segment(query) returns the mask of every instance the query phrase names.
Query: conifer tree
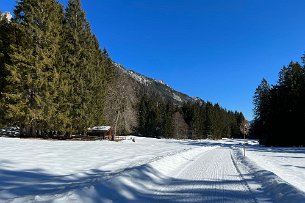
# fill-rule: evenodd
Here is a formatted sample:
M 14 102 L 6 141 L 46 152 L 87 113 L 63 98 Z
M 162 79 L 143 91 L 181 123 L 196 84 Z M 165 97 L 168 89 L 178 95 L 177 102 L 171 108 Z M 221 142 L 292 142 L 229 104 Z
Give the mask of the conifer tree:
M 212 136 L 213 131 L 212 122 L 212 104 L 209 102 L 207 102 L 205 112 L 206 116 L 205 125 L 205 131 L 204 133 L 206 137 L 208 137 Z
M 304 131 L 305 107 L 304 108 L 305 96 L 305 74 L 304 67 L 298 63 L 292 62 L 288 66 L 284 66 L 279 73 L 279 79 L 276 85 L 269 86 L 266 80 L 263 80 L 259 87 L 256 90 L 254 97 L 254 106 L 255 120 L 253 126 L 253 133 L 259 137 L 261 143 L 266 145 L 287 146 L 301 146 L 305 144 L 305 139 L 301 132 Z
M 164 109 L 161 111 L 164 113 L 163 116 L 162 128 L 161 130 L 162 134 L 161 135 L 165 137 L 172 138 L 173 136 L 173 122 L 172 118 L 174 113 L 174 108 L 172 104 L 168 102 L 164 105 L 163 104 Z
M 11 41 L 9 38 L 9 34 L 11 31 L 10 25 L 6 17 L 1 15 L 3 14 L 1 12 L 0 10 L 0 98 L 2 93 L 5 85 L 5 75 L 4 64 L 8 63 L 9 59 L 8 52 L 9 44 L 10 46 Z
M 109 58 L 106 59 L 99 47 L 96 37 L 91 32 L 89 24 L 86 20 L 84 11 L 81 8 L 80 0 L 70 0 L 66 9 L 64 24 L 64 38 L 62 47 L 63 65 L 65 68 L 64 73 L 69 76 L 67 87 L 69 90 L 67 102 L 70 106 L 67 107 L 70 120 L 70 132 L 84 132 L 89 127 L 95 125 L 102 124 L 103 120 L 102 114 L 103 106 L 103 99 L 105 95 L 105 80 L 106 76 L 105 67 L 105 61 L 109 62 Z
M 31 129 L 31 133 L 35 135 L 35 129 L 39 128 L 44 129 L 49 127 L 54 128 L 53 117 L 56 110 L 56 105 L 54 99 L 57 95 L 55 85 L 58 79 L 58 74 L 55 66 L 59 48 L 60 35 L 62 27 L 62 7 L 54 0 L 45 0 L 41 1 L 35 0 L 20 0 L 14 11 L 15 17 L 12 23 L 18 25 L 14 34 L 18 39 L 11 47 L 9 55 L 12 63 L 4 65 L 9 75 L 5 78 L 8 84 L 2 96 L 5 98 L 6 107 L 5 111 L 6 117 L 21 126 Z
M 270 87 L 268 83 L 264 78 L 256 89 L 253 99 L 254 106 L 254 110 L 255 122 L 253 127 L 255 130 L 259 139 L 262 139 L 261 135 L 265 133 L 266 131 L 266 126 L 268 118 L 270 114 Z
M 0 116 L 0 126 L 4 125 L 5 124 L 4 115 L 5 115 L 4 106 L 2 95 L 5 88 L 7 82 L 6 81 L 7 72 L 5 69 L 5 64 L 9 64 L 10 63 L 10 59 L 9 54 L 8 55 L 10 45 L 15 41 L 15 37 L 13 34 L 13 24 L 9 22 L 7 18 L 6 19 L 6 14 L 2 14 L 0 10 Z

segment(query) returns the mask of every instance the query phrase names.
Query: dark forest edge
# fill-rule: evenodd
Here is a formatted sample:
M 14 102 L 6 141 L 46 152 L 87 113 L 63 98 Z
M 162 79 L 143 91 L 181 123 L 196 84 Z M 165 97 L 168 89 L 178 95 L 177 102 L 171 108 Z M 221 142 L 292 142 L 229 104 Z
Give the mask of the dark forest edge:
M 73 134 L 86 134 L 87 128 L 104 124 L 114 126 L 118 120 L 118 134 L 135 134 L 152 137 L 179 138 L 199 139 L 204 138 L 218 139 L 224 137 L 237 137 L 241 136 L 240 126 L 244 125 L 245 119 L 242 113 L 229 111 L 216 104 L 202 101 L 189 101 L 178 104 L 169 99 L 147 92 L 120 71 L 107 53 L 106 49 L 102 50 L 86 19 L 79 0 L 69 0 L 66 9 L 57 0 L 20 0 L 15 7 L 13 19 L 9 20 L 5 15 L 1 15 L 0 24 L 0 127 L 16 126 L 20 128 L 21 137 L 39 137 L 48 138 L 58 134 L 69 137 Z
M 295 62 L 290 62 L 289 66 L 284 66 L 279 73 L 279 77 L 277 83 L 274 85 L 270 86 L 264 78 L 261 83 L 256 89 L 253 102 L 255 107 L 254 108 L 255 119 L 252 125 L 252 134 L 255 134 L 259 139 L 261 144 L 269 146 L 305 146 L 305 134 L 304 136 L 305 128 L 305 66 Z M 303 64 L 305 62 L 302 56 Z

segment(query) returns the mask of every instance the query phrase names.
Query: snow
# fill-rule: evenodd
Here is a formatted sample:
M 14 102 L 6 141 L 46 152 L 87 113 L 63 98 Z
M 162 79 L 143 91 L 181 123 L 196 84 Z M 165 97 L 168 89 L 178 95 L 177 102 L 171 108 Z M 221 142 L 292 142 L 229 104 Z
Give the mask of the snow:
M 148 86 L 152 84 L 154 82 L 161 84 L 171 89 L 172 89 L 171 87 L 166 84 L 163 80 L 152 79 L 138 73 L 132 70 L 127 70 L 120 64 L 113 62 L 113 65 L 123 72 L 127 74 L 137 81 L 138 82 L 143 85 Z
M 113 65 L 126 74 L 127 74 L 137 81 L 138 82 L 143 85 L 148 86 L 152 84 L 152 80 L 151 80 L 146 77 L 131 70 L 127 70 L 120 64 L 113 62 Z
M 93 131 L 107 131 L 111 129 L 111 126 L 94 126 L 96 127 L 88 128 L 88 130 Z
M 140 83 L 146 86 L 151 85 L 152 82 L 146 77 L 135 72 L 131 70 L 129 70 L 127 71 L 130 76 Z
M 8 12 L 4 12 L 2 15 L 2 16 L 6 16 L 7 19 L 10 23 L 11 21 L 11 20 L 13 17 L 11 13 L 7 11 Z
M 179 96 L 174 93 L 173 92 L 173 97 L 176 101 L 181 102 L 182 102 L 182 99 L 179 97 L 181 96 Z
M 242 154 L 242 140 L 223 139 L 218 141 L 206 140 L 193 141 L 189 140 L 171 140 L 135 137 L 130 137 L 122 142 L 100 141 L 59 141 L 7 138 L 0 138 L 0 202 L 11 202 L 15 203 L 24 202 L 122 202 L 278 202 L 282 203 L 291 202 L 305 202 L 305 194 L 303 190 L 304 176 L 305 169 L 301 163 L 304 159 L 304 148 L 265 148 L 260 146 L 254 141 L 249 141 L 247 146 L 246 157 Z M 135 142 L 131 142 L 131 138 L 135 138 Z
M 267 169 L 292 185 L 301 190 L 305 193 L 305 148 L 279 148 L 269 147 L 251 146 L 247 151 L 247 157 L 253 162 L 254 162 L 261 167 Z
M 237 159 L 238 159 L 242 167 L 246 172 L 249 177 L 249 173 L 255 179 L 258 184 L 258 182 L 262 185 L 256 189 L 260 190 L 264 190 L 265 192 L 273 202 L 287 203 L 296 202 L 296 203 L 305 201 L 305 193 L 302 191 L 297 189 L 295 186 L 290 184 L 275 174 L 271 172 L 274 169 L 272 165 L 269 165 L 269 167 L 264 168 L 260 166 L 255 162 L 251 161 L 252 160 L 248 156 L 244 157 L 242 154 L 241 149 L 237 152 L 235 151 Z M 291 173 L 288 167 L 284 167 L 287 173 Z M 248 150 L 247 153 L 248 155 Z
M 164 81 L 162 80 L 155 80 L 155 82 L 165 85 L 166 85 Z

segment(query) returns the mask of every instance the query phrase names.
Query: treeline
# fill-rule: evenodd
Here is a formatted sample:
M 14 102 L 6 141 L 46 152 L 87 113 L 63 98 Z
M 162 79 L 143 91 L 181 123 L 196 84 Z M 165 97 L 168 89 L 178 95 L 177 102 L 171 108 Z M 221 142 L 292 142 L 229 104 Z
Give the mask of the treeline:
M 257 136 L 262 144 L 270 146 L 305 146 L 305 138 L 304 134 L 305 130 L 305 66 L 296 62 L 291 62 L 288 66 L 284 66 L 279 73 L 279 79 L 275 85 L 270 86 L 264 78 L 261 83 L 256 89 L 254 97 L 254 107 L 255 119 L 252 128 L 253 134 Z M 304 63 L 304 56 L 303 58 L 303 65 Z
M 166 102 L 160 99 L 156 96 L 142 96 L 139 106 L 139 125 L 138 132 L 144 136 L 174 138 L 186 139 L 184 138 L 193 139 L 200 139 L 204 138 L 219 139 L 225 137 L 238 137 L 242 136 L 240 128 L 245 119 L 242 113 L 229 111 L 222 108 L 217 104 L 214 105 L 209 102 L 199 101 L 195 103 L 193 102 L 186 103 L 181 106 L 175 106 L 170 102 Z
M 22 129 L 22 133 L 33 136 L 44 133 L 59 132 L 63 134 L 80 133 L 84 132 L 88 127 L 102 124 L 105 120 L 102 113 L 104 106 L 105 90 L 107 85 L 112 79 L 115 71 L 106 50 L 101 50 L 96 37 L 92 34 L 90 26 L 86 19 L 79 0 L 69 0 L 66 9 L 56 0 L 19 0 L 14 8 L 14 17 L 10 20 L 1 14 L 0 25 L 0 118 L 1 125 L 16 125 Z

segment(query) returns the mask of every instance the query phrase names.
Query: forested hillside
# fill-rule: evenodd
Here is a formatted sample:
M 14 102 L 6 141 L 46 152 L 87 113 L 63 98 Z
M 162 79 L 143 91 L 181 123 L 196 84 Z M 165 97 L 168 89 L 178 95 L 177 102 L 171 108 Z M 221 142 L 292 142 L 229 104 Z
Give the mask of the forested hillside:
M 253 124 L 253 133 L 259 137 L 261 143 L 266 145 L 281 146 L 305 146 L 305 138 L 304 134 L 305 126 L 305 66 L 293 61 L 287 66 L 283 67 L 280 72 L 278 82 L 274 85 L 270 86 L 264 78 L 256 90 L 254 97 L 254 103 L 255 107 L 254 111 L 255 115 L 255 120 Z M 304 57 L 303 62 L 304 64 Z
M 137 133 L 145 136 L 179 138 L 216 138 L 236 136 L 241 135 L 240 126 L 245 120 L 242 113 L 230 111 L 222 108 L 217 104 L 203 101 L 197 98 L 192 98 L 171 88 L 161 81 L 154 80 L 124 68 L 111 60 L 106 49 L 101 49 L 96 37 L 91 30 L 79 0 L 69 0 L 66 9 L 55 0 L 22 0 L 17 2 L 12 20 L 2 15 L 0 22 L 0 105 L 1 115 L 0 119 L 1 126 L 19 126 L 22 136 L 47 137 L 51 134 L 69 135 L 74 134 L 85 134 L 88 127 L 103 125 L 117 126 L 119 134 Z
M 107 122 L 114 126 L 117 120 L 118 127 L 118 131 L 122 134 L 136 133 L 140 135 L 152 137 L 183 138 L 199 139 L 207 137 L 217 139 L 224 137 L 240 137 L 241 133 L 240 128 L 241 124 L 246 121 L 242 113 L 230 111 L 220 107 L 219 104 L 213 104 L 210 102 L 206 102 L 198 98 L 192 98 L 171 88 L 162 81 L 152 79 L 130 70 L 126 70 L 123 66 L 115 63 L 116 71 L 116 78 L 113 83 L 109 86 L 109 93 L 105 99 L 106 103 L 104 112 Z

